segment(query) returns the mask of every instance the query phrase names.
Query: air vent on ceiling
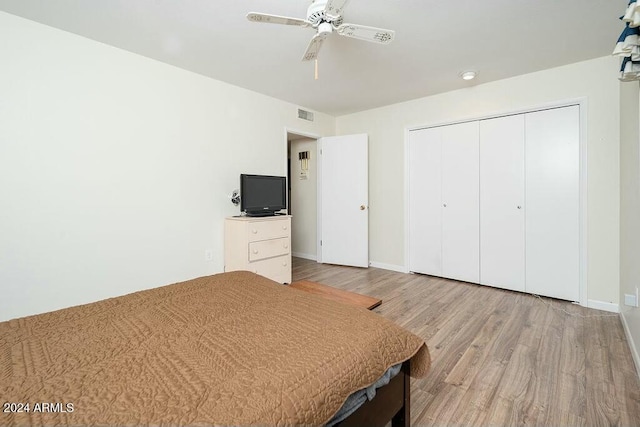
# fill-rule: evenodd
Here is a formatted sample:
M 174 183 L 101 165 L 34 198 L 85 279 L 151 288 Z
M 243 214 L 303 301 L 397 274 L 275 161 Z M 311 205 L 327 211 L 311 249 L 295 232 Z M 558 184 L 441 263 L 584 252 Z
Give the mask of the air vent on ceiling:
M 314 114 L 311 112 L 298 108 L 298 118 L 309 121 L 313 121 L 314 119 Z

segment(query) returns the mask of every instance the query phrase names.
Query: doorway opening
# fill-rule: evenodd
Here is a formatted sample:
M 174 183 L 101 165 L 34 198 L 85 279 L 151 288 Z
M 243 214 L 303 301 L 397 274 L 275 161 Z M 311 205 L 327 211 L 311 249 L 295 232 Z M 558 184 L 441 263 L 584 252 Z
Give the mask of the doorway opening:
M 286 131 L 287 151 L 288 212 L 292 216 L 291 235 L 292 256 L 317 261 L 317 244 L 318 240 L 317 227 L 317 217 L 318 205 L 317 201 L 318 179 L 318 162 L 317 137 L 294 132 Z

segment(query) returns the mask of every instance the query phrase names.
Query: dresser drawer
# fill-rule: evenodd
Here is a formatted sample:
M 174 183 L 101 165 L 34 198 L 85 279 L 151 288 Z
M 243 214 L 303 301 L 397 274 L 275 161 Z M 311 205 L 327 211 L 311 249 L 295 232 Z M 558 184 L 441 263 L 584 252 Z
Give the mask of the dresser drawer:
M 258 241 L 249 243 L 249 260 L 254 261 L 277 256 L 289 254 L 289 240 L 288 236 L 283 238 Z
M 281 220 L 257 221 L 247 224 L 248 232 L 248 238 L 249 242 L 253 242 L 263 240 L 272 239 L 289 236 L 289 219 L 283 219 Z
M 261 275 L 280 283 L 291 283 L 291 216 L 276 216 L 255 218 L 251 217 L 230 217 L 225 219 L 225 240 L 224 271 L 230 271 L 247 270 Z
M 280 283 L 289 283 L 291 280 L 291 259 L 290 255 L 285 255 L 277 257 L 253 262 L 249 263 L 249 270 L 257 274 L 271 278 L 271 279 Z

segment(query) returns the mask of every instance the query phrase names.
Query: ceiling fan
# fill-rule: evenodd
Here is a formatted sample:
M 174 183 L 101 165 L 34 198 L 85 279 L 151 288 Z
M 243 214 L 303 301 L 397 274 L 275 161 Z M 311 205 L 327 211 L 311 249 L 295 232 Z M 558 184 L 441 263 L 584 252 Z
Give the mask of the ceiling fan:
M 252 22 L 280 24 L 314 28 L 317 32 L 312 38 L 303 56 L 302 61 L 316 60 L 323 42 L 327 36 L 334 32 L 340 35 L 376 43 L 387 44 L 393 40 L 395 31 L 356 24 L 343 23 L 342 13 L 349 0 L 312 0 L 312 4 L 308 7 L 306 19 L 293 18 L 268 14 L 251 12 L 247 15 L 247 19 Z

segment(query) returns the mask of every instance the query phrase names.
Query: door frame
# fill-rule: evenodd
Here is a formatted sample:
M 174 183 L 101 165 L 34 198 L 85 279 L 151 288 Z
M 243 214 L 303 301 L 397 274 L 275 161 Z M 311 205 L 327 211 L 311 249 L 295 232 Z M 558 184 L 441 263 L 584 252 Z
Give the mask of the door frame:
M 321 160 L 320 151 L 320 144 L 319 140 L 323 137 L 317 134 L 298 130 L 293 128 L 285 127 L 284 130 L 284 154 L 285 152 L 284 169 L 287 174 L 288 172 L 288 163 L 287 153 L 289 141 L 288 136 L 289 134 L 293 134 L 316 140 L 317 157 L 316 162 L 316 184 L 317 188 L 316 225 L 316 260 L 318 263 L 322 263 L 321 250 L 321 222 L 320 218 L 321 210 L 321 171 L 320 164 Z M 289 199 L 287 203 L 291 203 Z
M 553 102 L 541 104 L 519 109 L 507 110 L 455 120 L 430 123 L 406 127 L 404 133 L 404 154 L 405 183 L 404 187 L 405 209 L 405 243 L 404 272 L 409 274 L 410 226 L 409 201 L 409 166 L 410 162 L 409 153 L 409 139 L 411 131 L 423 129 L 507 116 L 578 105 L 580 110 L 579 139 L 579 253 L 579 304 L 585 307 L 589 307 L 587 283 L 587 179 L 587 115 L 588 101 L 586 97 L 579 97 Z

